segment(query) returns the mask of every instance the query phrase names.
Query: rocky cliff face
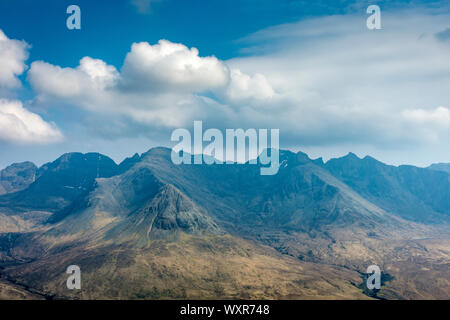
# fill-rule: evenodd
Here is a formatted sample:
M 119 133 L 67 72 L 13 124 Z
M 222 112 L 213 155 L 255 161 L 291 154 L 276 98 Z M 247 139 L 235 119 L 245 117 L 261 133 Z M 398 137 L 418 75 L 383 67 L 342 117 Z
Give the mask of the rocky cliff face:
M 30 184 L 34 182 L 36 177 L 37 167 L 33 163 L 29 162 L 15 163 L 0 171 L 0 195 L 16 192 L 27 188 Z

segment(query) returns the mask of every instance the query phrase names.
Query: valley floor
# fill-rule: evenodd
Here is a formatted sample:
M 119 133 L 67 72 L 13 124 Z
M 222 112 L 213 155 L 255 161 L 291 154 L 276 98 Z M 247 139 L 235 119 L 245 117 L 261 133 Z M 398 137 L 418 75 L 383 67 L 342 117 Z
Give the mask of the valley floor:
M 20 286 L 16 285 L 4 280 L 0 280 L 0 300 L 42 300 L 45 298 L 44 297 L 38 294 L 31 292 L 24 288 Z
M 303 261 L 288 254 L 282 254 L 273 248 L 227 235 L 202 237 L 184 235 L 178 242 L 152 241 L 147 248 L 140 249 L 112 246 L 93 246 L 75 247 L 60 254 L 53 254 L 33 262 L 7 267 L 2 272 L 19 284 L 32 288 L 43 295 L 33 294 L 17 285 L 1 282 L 1 299 L 39 299 L 44 295 L 59 299 L 372 299 L 448 299 L 450 292 L 449 280 L 450 242 L 444 239 L 429 239 L 387 243 L 381 249 L 381 243 L 370 255 L 378 257 L 379 264 L 386 276 L 381 290 L 374 296 L 364 288 L 363 263 L 357 257 L 367 249 L 340 243 L 336 245 L 348 246 L 336 255 L 354 261 L 354 265 L 344 266 L 337 261 Z M 65 285 L 66 279 L 65 268 L 71 264 L 80 265 L 82 272 L 82 291 L 69 291 Z

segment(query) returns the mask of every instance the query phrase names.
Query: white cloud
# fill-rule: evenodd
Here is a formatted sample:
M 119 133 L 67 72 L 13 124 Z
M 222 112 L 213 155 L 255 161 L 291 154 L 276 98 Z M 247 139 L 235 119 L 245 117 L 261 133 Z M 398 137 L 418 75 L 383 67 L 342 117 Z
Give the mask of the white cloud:
M 62 140 L 63 136 L 55 124 L 45 122 L 40 116 L 27 110 L 23 106 L 21 101 L 15 100 L 9 100 L 4 98 L 14 94 L 14 89 L 21 86 L 21 82 L 17 77 L 23 73 L 27 67 L 24 62 L 28 57 L 28 50 L 29 46 L 26 42 L 10 39 L 0 29 L 0 129 L 0 141 L 9 143 L 30 144 L 42 144 L 56 142 Z
M 274 27 L 260 31 L 243 39 L 241 43 L 247 44 L 249 49 L 244 49 L 248 57 L 227 61 L 231 68 L 239 68 L 244 72 L 250 74 L 258 72 L 264 74 L 278 94 L 284 98 L 277 113 L 251 114 L 260 122 L 281 128 L 280 135 L 289 139 L 292 146 L 321 146 L 324 155 L 328 148 L 341 145 L 344 150 L 370 145 L 388 153 L 388 149 L 419 150 L 421 145 L 433 142 L 435 148 L 450 150 L 450 132 L 444 129 L 445 109 L 434 109 L 450 101 L 450 52 L 448 47 L 434 35 L 448 29 L 450 18 L 449 14 L 429 14 L 425 12 L 401 11 L 392 13 L 384 12 L 382 19 L 383 30 L 368 30 L 365 26 L 365 15 L 347 15 L 316 18 Z M 417 110 L 412 113 L 406 110 Z
M 63 68 L 46 63 L 41 61 L 33 62 L 28 73 L 28 78 L 33 87 L 39 92 L 44 92 L 60 98 L 69 97 L 79 97 L 97 90 L 104 90 L 115 85 L 119 76 L 117 70 L 112 66 L 110 66 L 101 60 L 86 57 L 80 60 L 80 65 L 76 68 Z
M 80 62 L 79 70 L 87 75 L 90 79 L 95 88 L 102 90 L 116 85 L 119 77 L 119 74 L 114 66 L 108 65 L 101 60 L 97 59 L 93 59 L 89 57 L 84 57 Z
M 269 99 L 273 98 L 275 94 L 274 90 L 267 80 L 264 75 L 257 73 L 252 76 L 243 73 L 238 69 L 231 69 L 231 78 L 229 86 L 226 88 L 225 92 L 228 99 L 237 103 L 245 103 L 246 101 L 254 99 L 256 103 L 260 104 Z
M 200 57 L 198 50 L 164 40 L 160 40 L 158 44 L 152 45 L 145 42 L 133 44 L 130 51 L 127 55 L 120 73 L 113 66 L 107 65 L 104 61 L 87 57 L 82 59 L 79 66 L 75 68 L 63 68 L 40 61 L 33 62 L 28 73 L 28 79 L 34 90 L 38 93 L 40 102 L 50 102 L 55 99 L 78 106 L 96 113 L 112 115 L 125 116 L 136 122 L 163 128 L 172 128 L 186 125 L 197 119 L 207 118 L 213 121 L 218 120 L 226 122 L 233 118 L 233 106 L 244 102 L 255 107 L 274 95 L 274 91 L 262 74 L 250 76 L 236 70 L 231 71 L 225 63 L 214 57 Z M 208 98 L 206 94 L 212 92 L 223 98 L 226 103 Z
M 248 45 L 246 57 L 223 62 L 215 57 L 201 57 L 196 49 L 162 40 L 158 44 L 134 43 L 119 72 L 99 59 L 84 58 L 76 69 L 58 67 L 39 62 L 33 63 L 28 76 L 41 101 L 48 102 L 56 98 L 102 115 L 125 117 L 153 132 L 192 125 L 192 120 L 203 120 L 207 126 L 221 128 L 279 128 L 281 141 L 284 146 L 308 148 L 316 147 L 317 152 L 326 156 L 328 150 L 338 151 L 371 150 L 375 155 L 387 154 L 392 150 L 403 150 L 419 155 L 424 144 L 435 150 L 450 150 L 450 133 L 448 129 L 448 108 L 436 106 L 447 105 L 450 100 L 450 53 L 448 45 L 435 36 L 449 28 L 450 15 L 421 12 L 383 12 L 382 30 L 367 30 L 364 15 L 350 15 L 316 18 L 270 28 L 249 36 L 240 43 Z
M 10 39 L 6 36 L 2 30 L 0 30 L 0 87 L 14 88 L 20 86 L 20 82 L 17 78 L 17 76 L 22 74 L 26 68 L 24 61 L 28 58 L 28 51 L 29 46 L 26 42 Z
M 441 138 L 450 138 L 450 110 L 445 107 L 441 106 L 434 109 L 427 110 L 423 109 L 418 109 L 404 110 L 402 113 L 405 123 L 405 130 L 409 130 L 409 132 L 414 132 L 422 137 L 426 143 L 439 143 Z M 443 147 L 446 148 L 445 145 L 449 143 L 445 140 Z
M 40 116 L 25 109 L 20 101 L 13 101 L 4 99 L 0 99 L 0 140 L 8 142 L 12 142 L 25 144 L 36 143 L 41 144 L 57 142 L 62 140 L 63 136 L 57 127 L 53 124 L 45 122 Z
M 174 43 L 164 40 L 160 40 L 158 44 L 152 45 L 146 42 L 136 43 L 133 44 L 131 50 L 127 55 L 122 70 L 123 79 L 126 86 L 133 89 L 160 90 L 198 92 L 215 89 L 227 85 L 229 74 L 228 67 L 215 57 L 199 57 L 199 51 L 195 48 L 188 48 L 182 44 Z
M 445 107 L 441 106 L 437 108 L 432 110 L 417 109 L 411 110 L 405 110 L 403 113 L 404 117 L 414 123 L 419 124 L 428 124 L 434 127 L 445 129 L 450 129 L 450 110 Z

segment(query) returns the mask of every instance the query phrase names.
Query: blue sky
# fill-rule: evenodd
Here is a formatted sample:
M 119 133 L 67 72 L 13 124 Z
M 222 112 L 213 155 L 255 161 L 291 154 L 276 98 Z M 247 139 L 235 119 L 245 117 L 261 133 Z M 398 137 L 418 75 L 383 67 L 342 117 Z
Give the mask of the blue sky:
M 142 12 L 134 5 L 132 0 L 120 0 L 116 1 L 104 0 L 2 0 L 0 4 L 0 21 L 2 30 L 11 38 L 24 39 L 33 46 L 32 54 L 29 60 L 44 60 L 58 65 L 76 66 L 81 57 L 88 55 L 101 58 L 119 68 L 131 42 L 147 41 L 153 43 L 161 39 L 168 39 L 174 42 L 180 42 L 190 47 L 194 46 L 205 56 L 214 55 L 224 60 L 235 57 L 240 54 L 241 45 L 235 41 L 259 30 L 272 26 L 318 16 L 363 12 L 369 4 L 379 4 L 384 9 L 403 8 L 440 7 L 441 1 L 352 1 L 320 0 L 316 1 L 286 0 L 189 0 L 154 0 L 150 1 L 142 0 L 135 2 L 150 3 L 149 11 Z M 73 32 L 64 27 L 67 18 L 66 9 L 70 4 L 78 4 L 82 10 L 82 32 Z
M 1 55 L 1 49 L 14 47 L 18 56 L 8 64 L 22 63 L 24 67 L 0 79 L 0 115 L 21 114 L 20 123 L 27 131 L 15 133 L 18 124 L 9 122 L 0 129 L 0 167 L 16 161 L 31 160 L 41 164 L 69 151 L 98 151 L 111 156 L 117 161 L 136 152 L 142 152 L 155 145 L 170 145 L 170 132 L 177 127 L 190 127 L 193 120 L 204 120 L 208 125 L 220 128 L 233 127 L 279 128 L 282 146 L 296 150 L 302 149 L 312 156 L 334 157 L 352 151 L 361 156 L 369 154 L 392 164 L 408 163 L 426 165 L 435 162 L 450 162 L 449 93 L 445 89 L 449 84 L 449 8 L 446 1 L 279 1 L 272 0 L 184 1 L 180 0 L 64 1 L 5 0 L 0 2 L 0 28 L 7 38 L 0 48 L 0 59 L 12 55 Z M 370 31 L 365 27 L 366 9 L 369 4 L 379 4 L 382 11 L 382 30 Z M 81 7 L 82 30 L 67 30 L 65 9 L 73 3 Z M 196 64 L 198 73 L 180 79 L 180 70 L 169 66 L 189 63 Z M 152 56 L 178 49 L 175 56 Z M 162 38 L 169 41 L 157 45 Z M 21 46 L 22 39 L 29 45 Z
M 205 55 L 215 55 L 222 59 L 232 58 L 239 54 L 239 45 L 235 41 L 249 34 L 273 25 L 296 21 L 303 17 L 342 13 L 350 10 L 347 5 L 339 5 L 340 1 L 315 1 L 303 1 L 269 0 L 230 0 L 226 1 L 214 0 L 205 1 L 201 0 L 186 1 L 180 0 L 167 0 L 151 1 L 150 8 L 141 13 L 131 0 L 110 1 L 106 0 L 80 0 L 74 1 L 56 0 L 48 1 L 19 0 L 11 1 L 6 0 L 0 3 L 0 19 L 3 31 L 14 39 L 24 39 L 33 45 L 32 59 L 48 61 L 55 64 L 69 66 L 76 66 L 80 58 L 88 54 L 95 57 L 100 57 L 119 68 L 123 61 L 124 55 L 132 42 L 146 41 L 153 43 L 162 38 L 196 47 Z M 83 15 L 81 32 L 74 32 L 65 28 L 66 8 L 73 3 L 79 5 Z

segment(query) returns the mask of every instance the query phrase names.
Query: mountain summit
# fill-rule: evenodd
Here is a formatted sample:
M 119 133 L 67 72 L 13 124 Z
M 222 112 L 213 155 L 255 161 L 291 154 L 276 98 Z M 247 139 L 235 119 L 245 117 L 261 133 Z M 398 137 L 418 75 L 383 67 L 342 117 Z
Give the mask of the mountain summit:
M 24 189 L 30 185 L 35 180 L 36 174 L 38 168 L 31 162 L 25 162 L 13 164 L 5 169 L 0 171 L 0 195 L 16 192 Z

